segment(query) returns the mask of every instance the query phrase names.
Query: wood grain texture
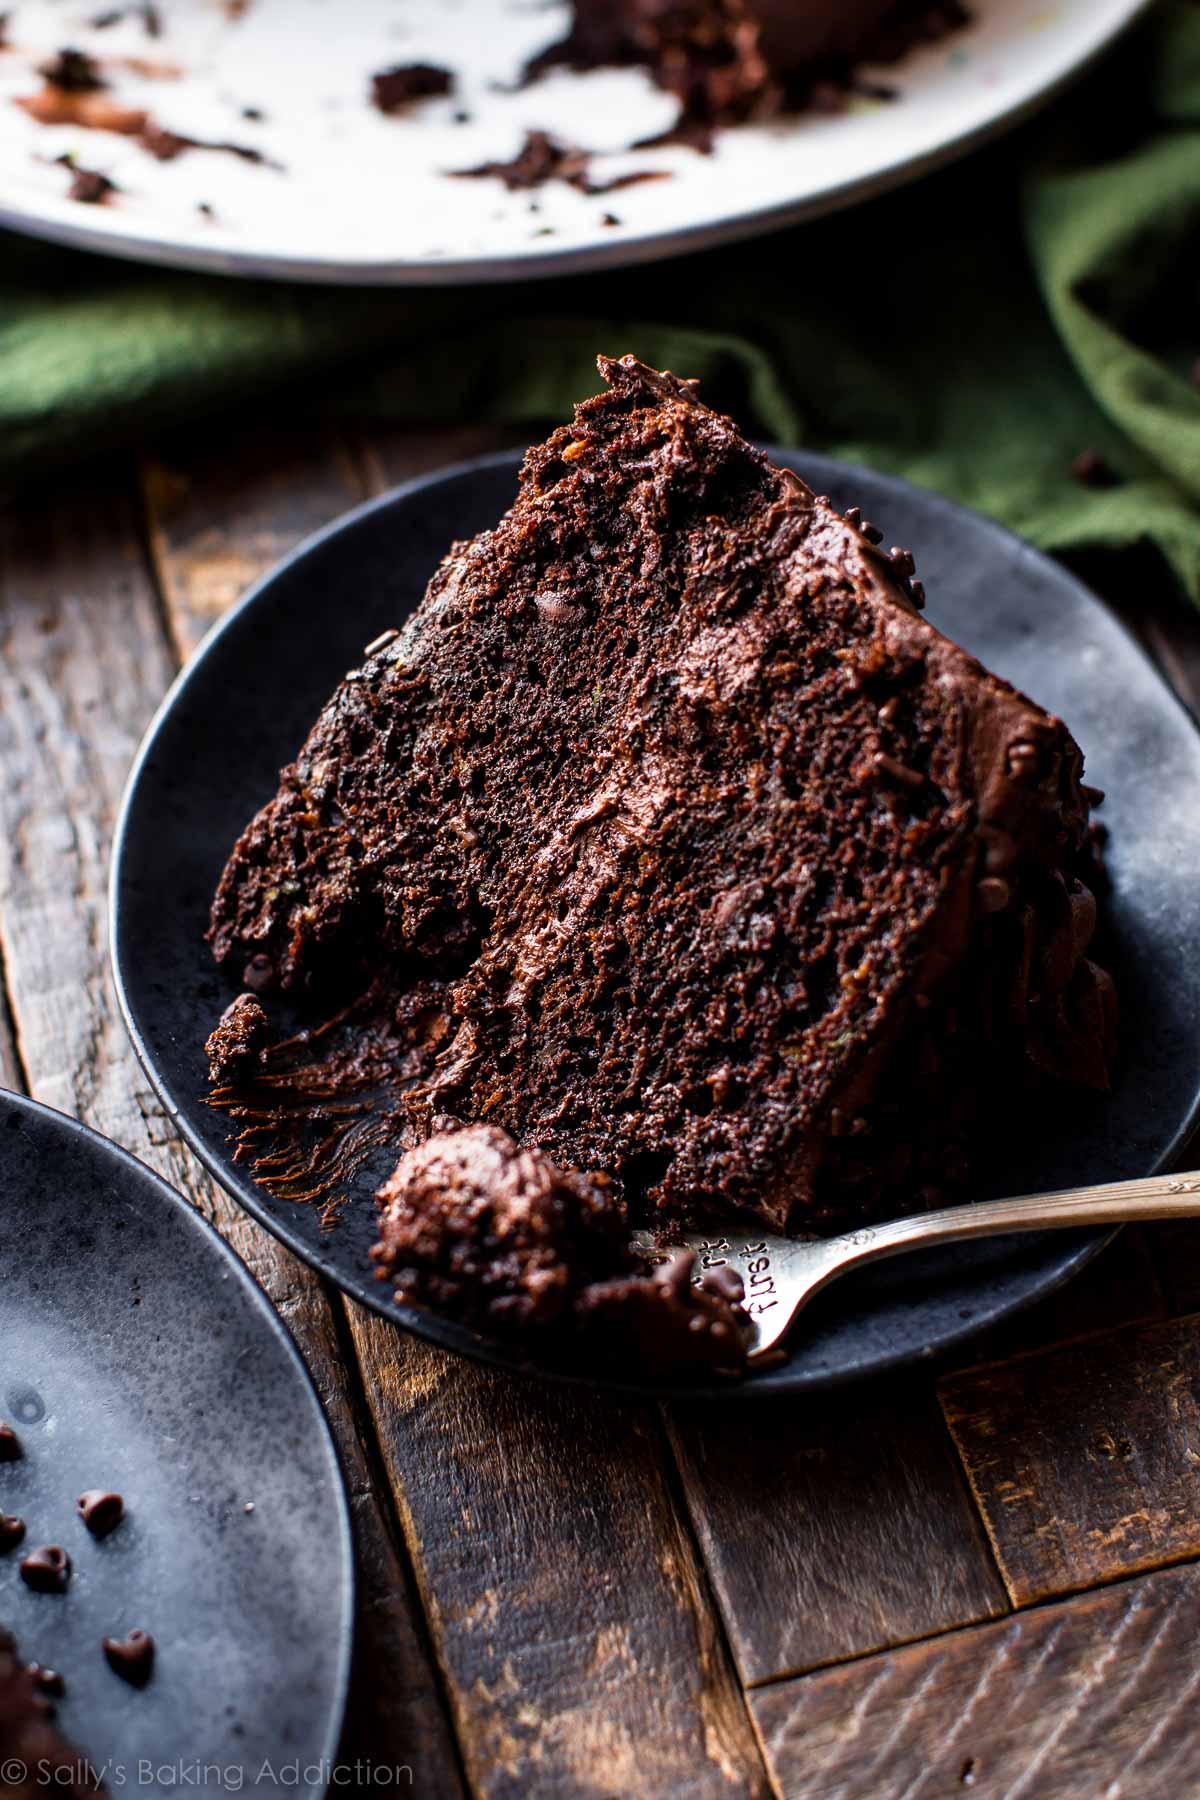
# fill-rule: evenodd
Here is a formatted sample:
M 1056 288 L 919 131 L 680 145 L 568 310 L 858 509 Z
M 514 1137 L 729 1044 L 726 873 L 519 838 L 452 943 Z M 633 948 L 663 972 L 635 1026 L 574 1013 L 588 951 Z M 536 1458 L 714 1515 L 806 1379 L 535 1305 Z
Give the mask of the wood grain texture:
M 1155 601 L 1140 608 L 1140 635 L 1145 647 L 1156 662 L 1180 699 L 1195 712 L 1200 701 L 1200 619 L 1181 597 L 1172 593 L 1159 595 Z
M 516 431 L 490 423 L 443 426 L 417 434 L 409 428 L 380 421 L 357 431 L 351 439 L 367 490 L 376 495 L 434 469 L 466 461 L 507 448 L 524 451 L 528 444 L 538 441 L 538 430 Z
M 622 1800 L 673 1800 L 677 1796 L 764 1796 L 769 1792 L 743 1699 L 736 1684 L 690 1536 L 680 1520 L 664 1467 L 663 1446 L 655 1409 L 484 1370 L 403 1335 L 354 1307 L 350 1313 L 364 1366 L 373 1370 L 372 1406 L 446 1678 L 472 1789 L 495 1800 L 621 1795 Z
M 0 962 L 0 1089 L 16 1092 L 24 1091 L 25 1084 L 16 1039 L 14 1022 L 11 1015 L 9 998 L 4 977 L 2 962 Z
M 1189 1568 L 1156 1574 L 1053 1606 L 754 1692 L 750 1699 L 777 1787 L 790 1800 L 1172 1800 L 1200 1792 L 1200 1735 L 1195 1728 L 1195 1707 L 1200 1694 L 1200 1571 Z
M 0 517 L 0 830 L 0 942 L 24 1066 L 33 1096 L 87 1121 L 159 1171 L 219 1229 L 260 1281 L 302 1348 L 333 1423 L 360 1519 L 371 1484 L 350 1403 L 329 1303 L 311 1274 L 206 1180 L 171 1129 L 134 1061 L 109 981 L 106 928 L 107 857 L 117 804 L 140 735 L 175 669 L 144 560 L 132 467 L 104 488 L 93 480 L 84 495 L 63 492 Z M 431 1770 L 431 1792 L 458 1792 L 451 1739 L 414 1620 L 407 1615 L 403 1569 L 384 1532 L 362 1570 L 396 1611 L 384 1671 L 401 1699 L 371 1748 L 380 1759 L 423 1761 Z
M 717 1592 L 741 1678 L 751 1685 L 999 1614 L 1007 1608 L 1004 1593 L 927 1376 L 917 1375 L 820 1396 L 794 1397 L 771 1404 L 677 1405 L 667 1413 L 692 1518 Z
M 231 445 L 227 426 L 163 446 L 143 461 L 141 473 L 151 548 L 158 569 L 170 628 L 180 659 L 185 661 L 214 622 L 297 543 L 367 496 L 360 463 L 343 439 L 319 425 L 291 425 L 243 430 Z
M 1026 1358 L 950 1377 L 940 1386 L 943 1406 L 983 1513 L 1009 1593 L 1017 1606 L 1200 1554 L 1200 1319 L 1195 1316 L 1148 1327 L 1133 1327 Z

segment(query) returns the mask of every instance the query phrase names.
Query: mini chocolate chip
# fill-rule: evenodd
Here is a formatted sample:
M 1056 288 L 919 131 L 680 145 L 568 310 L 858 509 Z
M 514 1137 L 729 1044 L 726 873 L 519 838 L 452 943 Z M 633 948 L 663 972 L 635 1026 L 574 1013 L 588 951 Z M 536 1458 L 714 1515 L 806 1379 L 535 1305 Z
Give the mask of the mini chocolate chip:
M 66 1690 L 66 1684 L 63 1675 L 55 1670 L 43 1667 L 35 1662 L 28 1666 L 36 1688 L 43 1694 L 57 1698 L 64 1697 Z
M 884 533 L 870 522 L 864 521 L 861 527 L 862 534 L 872 545 L 878 545 L 882 540 Z
M 912 576 L 915 572 L 915 560 L 910 550 L 896 546 L 892 548 L 890 554 L 893 568 L 897 576 L 902 579 Z
M 264 953 L 255 953 L 247 963 L 243 972 L 243 985 L 252 992 L 258 994 L 269 991 L 273 986 L 275 981 L 275 967 L 271 958 Z
M 24 1520 L 19 1517 L 0 1512 L 0 1553 L 11 1551 L 24 1539 L 26 1528 Z
M 912 600 L 918 611 L 924 610 L 926 602 L 926 594 L 923 583 L 918 579 L 913 579 L 910 584 L 909 592 Z
M 860 529 L 862 522 L 862 514 L 861 509 L 857 506 L 852 506 L 846 510 L 844 515 L 845 519 L 854 529 Z
M 95 1537 L 102 1538 L 112 1531 L 124 1516 L 124 1503 L 121 1494 L 103 1490 L 89 1490 L 79 1497 L 76 1504 L 76 1510 L 87 1528 Z
M 111 1669 L 122 1679 L 137 1688 L 146 1685 L 152 1672 L 155 1650 L 153 1637 L 143 1630 L 135 1629 L 130 1631 L 124 1639 L 104 1638 L 102 1644 L 104 1655 Z
M 1092 447 L 1080 453 L 1071 464 L 1071 473 L 1074 479 L 1082 485 L 1095 488 L 1108 488 L 1118 485 L 1120 479 L 1100 453 Z
M 64 1593 L 71 1575 L 71 1559 L 65 1550 L 55 1545 L 39 1547 L 23 1558 L 19 1564 L 19 1571 L 27 1586 L 36 1591 L 50 1593 Z
M 1011 888 L 1009 883 L 1001 877 L 990 875 L 981 879 L 976 885 L 976 894 L 981 910 L 985 913 L 993 913 L 1001 911 L 1008 905 L 1011 898 Z
M 10 1425 L 5 1422 L 0 1422 L 0 1463 L 18 1460 L 22 1454 L 21 1443 L 16 1433 Z
M 927 779 L 925 775 L 909 767 L 898 759 L 884 752 L 876 752 L 872 759 L 873 764 L 876 769 L 901 785 L 915 790 L 924 787 Z
M 1027 740 L 1018 740 L 1008 746 L 1006 760 L 1006 772 L 1011 778 L 1020 779 L 1034 778 L 1038 775 L 1041 759 L 1037 745 Z
M 1105 796 L 1104 791 L 1087 784 L 1081 784 L 1080 789 L 1081 794 L 1090 807 L 1098 807 L 1103 803 Z

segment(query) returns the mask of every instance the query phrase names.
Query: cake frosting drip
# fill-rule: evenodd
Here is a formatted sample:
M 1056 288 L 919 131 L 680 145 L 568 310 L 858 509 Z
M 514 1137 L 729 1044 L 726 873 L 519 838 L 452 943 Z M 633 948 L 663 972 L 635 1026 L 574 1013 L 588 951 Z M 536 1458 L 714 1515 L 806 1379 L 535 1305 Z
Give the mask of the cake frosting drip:
M 281 1166 L 267 1128 L 328 1121 L 330 1095 L 362 1095 L 353 1153 L 390 1141 L 416 1158 L 384 1192 L 394 1269 L 436 1202 L 420 1153 L 442 1117 L 496 1128 L 561 1171 L 593 1170 L 609 1183 L 597 1220 L 661 1224 L 755 1214 L 775 1229 L 828 1229 L 934 1197 L 963 1177 L 977 1125 L 972 1095 L 1046 1078 L 1103 1088 L 1114 1049 L 1113 988 L 1089 956 L 1096 913 L 1082 756 L 1065 727 L 945 639 L 923 617 L 911 557 L 771 463 L 682 381 L 625 358 L 600 362 L 608 387 L 526 458 L 518 501 L 494 529 L 452 549 L 408 625 L 343 682 L 269 804 L 236 845 L 212 907 L 212 950 L 271 1009 L 275 989 L 341 1027 L 276 1045 L 248 1004 L 220 1029 L 236 1064 L 218 1063 L 217 1101 L 243 1121 L 267 1179 Z M 516 1261 L 543 1268 L 533 1206 L 512 1223 Z M 512 1294 L 512 1317 L 536 1316 L 532 1294 Z M 962 1133 L 925 1130 L 927 1119 L 962 1117 Z M 463 1217 L 499 1225 L 493 1200 Z M 541 1284 L 552 1309 L 565 1292 L 557 1276 Z M 444 1304 L 470 1309 L 465 1278 Z M 458 1161 L 455 1193 L 475 1191 Z M 573 1258 L 550 1244 L 548 1270 Z

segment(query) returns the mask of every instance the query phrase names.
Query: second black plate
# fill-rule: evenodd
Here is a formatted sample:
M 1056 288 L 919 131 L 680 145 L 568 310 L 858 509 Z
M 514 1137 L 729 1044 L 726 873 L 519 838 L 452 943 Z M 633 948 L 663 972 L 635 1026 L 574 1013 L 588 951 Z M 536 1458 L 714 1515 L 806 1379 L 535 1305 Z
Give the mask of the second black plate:
M 0 1414 L 17 1432 L 23 1454 L 0 1467 L 0 1510 L 25 1520 L 25 1540 L 0 1558 L 0 1621 L 15 1633 L 23 1655 L 63 1674 L 67 1693 L 57 1706 L 62 1732 L 114 1796 L 125 1787 L 149 1800 L 208 1783 L 227 1792 L 284 1788 L 304 1800 L 324 1794 L 345 1707 L 354 1614 L 353 1560 L 347 1504 L 333 1443 L 313 1385 L 278 1315 L 217 1232 L 149 1169 L 78 1122 L 12 1093 L 0 1097 Z M 101 1639 L 149 1630 L 157 1646 L 153 1677 L 142 1692 L 117 1679 L 101 1654 Z M 74 1565 L 65 1594 L 32 1592 L 19 1577 L 18 1558 L 44 1543 L 65 1548 Z M 115 1488 L 127 1501 L 123 1522 L 97 1543 L 75 1514 L 75 1497 L 91 1488 Z M 50 1795 L 67 1791 L 34 1768 L 30 1785 Z M 0 1761 L 0 1794 L 14 1764 Z
M 368 642 L 411 612 L 446 547 L 494 522 L 514 496 L 519 459 L 504 454 L 418 481 L 356 511 L 301 547 L 258 586 L 210 637 L 174 687 L 149 733 L 132 775 L 113 854 L 113 951 L 122 1005 L 139 1055 L 178 1128 L 216 1177 L 254 1216 L 348 1292 L 401 1324 L 448 1347 L 517 1368 L 537 1368 L 520 1351 L 393 1300 L 373 1278 L 367 1252 L 376 1228 L 371 1193 L 388 1164 L 366 1170 L 342 1224 L 324 1233 L 314 1210 L 273 1198 L 233 1162 L 229 1123 L 206 1107 L 205 1036 L 236 989 L 215 971 L 203 939 L 209 900 L 239 829 L 269 796 L 328 695 Z M 980 1197 L 1140 1175 L 1168 1165 L 1193 1125 L 1200 1085 L 1200 967 L 1191 951 L 1200 934 L 1200 736 L 1145 656 L 1094 595 L 1062 569 L 993 523 L 903 482 L 796 452 L 775 454 L 839 505 L 861 504 L 892 541 L 911 546 L 929 592 L 932 621 L 1068 722 L 1087 755 L 1088 780 L 1106 790 L 1113 887 L 1109 913 L 1118 948 L 1125 1053 L 1114 1094 L 1071 1101 L 1063 1122 L 1030 1131 L 1021 1120 L 980 1186 Z M 739 1393 L 807 1388 L 870 1373 L 945 1348 L 1045 1293 L 1074 1272 L 1104 1239 L 1094 1232 L 967 1244 L 885 1265 L 839 1285 L 798 1330 L 786 1365 L 754 1376 Z

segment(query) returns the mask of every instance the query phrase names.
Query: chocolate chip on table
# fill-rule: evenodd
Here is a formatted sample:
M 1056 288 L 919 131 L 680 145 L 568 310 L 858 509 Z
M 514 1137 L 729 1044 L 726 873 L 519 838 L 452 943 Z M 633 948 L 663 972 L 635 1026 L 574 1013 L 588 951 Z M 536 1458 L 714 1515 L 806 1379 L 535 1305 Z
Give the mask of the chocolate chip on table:
M 150 1634 L 138 1628 L 130 1631 L 124 1639 L 104 1638 L 102 1644 L 104 1655 L 111 1669 L 122 1679 L 131 1685 L 141 1687 L 147 1683 L 152 1672 L 155 1650 L 154 1641 Z
M 39 1692 L 45 1695 L 57 1698 L 65 1697 L 66 1683 L 61 1673 L 33 1662 L 29 1667 L 29 1671 Z
M 0 1554 L 11 1551 L 24 1539 L 26 1528 L 24 1520 L 14 1515 L 7 1515 L 0 1511 Z
M 0 1463 L 18 1460 L 22 1454 L 21 1443 L 16 1433 L 10 1425 L 5 1422 L 0 1421 Z
M 71 1575 L 71 1560 L 67 1552 L 57 1545 L 41 1546 L 24 1557 L 18 1565 L 20 1574 L 27 1586 L 36 1591 L 50 1593 L 63 1593 L 66 1589 Z
M 112 1531 L 124 1516 L 124 1504 L 122 1496 L 117 1493 L 99 1489 L 87 1491 L 78 1498 L 75 1509 L 93 1537 L 102 1538 Z

